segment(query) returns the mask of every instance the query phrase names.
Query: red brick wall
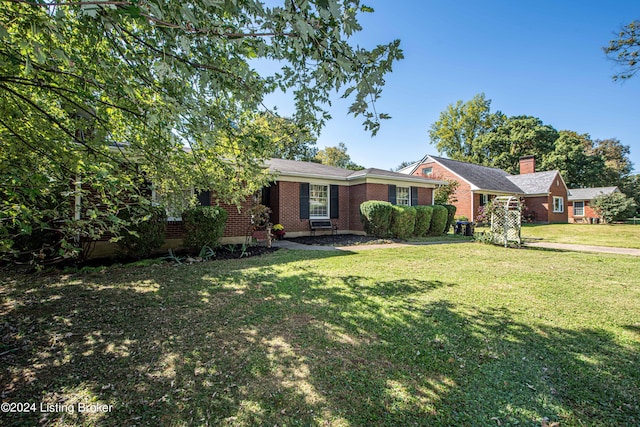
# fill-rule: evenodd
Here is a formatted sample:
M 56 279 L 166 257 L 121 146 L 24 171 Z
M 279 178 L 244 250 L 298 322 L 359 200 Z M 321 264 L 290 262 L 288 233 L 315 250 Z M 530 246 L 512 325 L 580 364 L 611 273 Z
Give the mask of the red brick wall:
M 535 157 L 533 156 L 524 156 L 519 159 L 519 166 L 520 174 L 526 174 L 535 173 L 536 169 Z
M 418 190 L 418 204 L 421 205 L 431 205 L 433 200 L 433 189 L 427 188 L 423 188 L 419 187 Z
M 308 220 L 301 220 L 299 207 L 300 201 L 300 183 L 296 182 L 291 182 L 279 181 L 278 184 L 279 189 L 278 194 L 278 199 L 273 201 L 279 205 L 279 213 L 278 220 L 285 228 L 286 232 L 309 231 Z
M 568 209 L 569 222 L 587 222 L 591 218 L 597 218 L 601 219 L 601 218 L 590 204 L 590 200 L 584 200 L 584 214 L 581 216 L 574 216 L 573 203 L 575 202 L 569 202 L 569 211 Z
M 223 237 L 228 237 L 245 236 L 247 233 L 251 222 L 248 213 L 249 209 L 251 209 L 251 197 L 241 204 L 240 211 L 235 205 L 221 204 L 219 205 L 228 212 L 228 217 Z
M 569 204 L 567 198 L 567 191 L 561 179 L 558 174 L 552 184 L 550 190 L 550 194 L 546 196 L 530 197 L 526 197 L 525 201 L 527 208 L 530 212 L 535 212 L 535 221 L 538 222 L 561 223 L 567 223 L 569 216 Z M 562 197 L 564 200 L 564 212 L 553 212 L 553 196 L 558 197 Z
M 184 229 L 183 229 L 181 221 L 168 221 L 167 224 L 166 235 L 166 239 L 179 239 L 183 238 Z
M 277 198 L 273 202 L 279 206 L 278 222 L 282 224 L 287 232 L 309 232 L 309 219 L 300 219 L 300 182 L 289 182 L 279 181 L 277 185 L 278 187 Z M 335 220 L 339 230 L 347 230 L 351 229 L 350 218 L 352 214 L 350 203 L 350 187 L 340 185 L 338 194 L 339 202 L 339 217 Z
M 526 197 L 525 200 L 526 207 L 529 212 L 534 215 L 534 222 L 549 222 L 549 206 L 550 197 L 545 195 L 546 196 L 532 197 Z
M 367 200 L 367 189 L 368 185 L 364 184 L 360 184 L 349 187 L 351 202 L 349 206 L 349 229 L 356 231 L 364 231 L 363 225 L 360 220 L 360 204 Z M 388 198 L 388 192 L 387 195 Z
M 557 175 L 552 184 L 550 191 L 551 192 L 549 200 L 549 217 L 548 221 L 552 223 L 568 223 L 568 208 L 567 191 L 565 187 L 561 178 Z M 553 196 L 562 197 L 564 200 L 564 212 L 560 213 L 553 213 Z

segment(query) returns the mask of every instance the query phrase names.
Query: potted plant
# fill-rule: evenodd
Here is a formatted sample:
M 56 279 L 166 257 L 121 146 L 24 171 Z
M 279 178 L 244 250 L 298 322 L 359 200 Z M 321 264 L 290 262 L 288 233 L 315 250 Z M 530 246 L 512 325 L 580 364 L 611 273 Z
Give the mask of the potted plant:
M 273 233 L 276 237 L 278 240 L 282 240 L 286 233 L 282 224 L 275 224 L 272 228 Z

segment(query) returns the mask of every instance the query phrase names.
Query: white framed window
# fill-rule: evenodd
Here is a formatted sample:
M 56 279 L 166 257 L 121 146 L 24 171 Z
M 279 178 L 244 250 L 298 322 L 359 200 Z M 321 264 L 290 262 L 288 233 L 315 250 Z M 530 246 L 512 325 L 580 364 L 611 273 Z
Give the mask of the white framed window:
M 309 218 L 329 218 L 329 185 L 323 185 L 311 184 L 309 187 Z
M 152 205 L 156 206 L 163 205 L 167 215 L 167 221 L 182 221 L 182 213 L 189 204 L 194 195 L 194 189 L 192 188 L 182 191 L 179 195 L 166 196 L 159 193 L 155 189 L 152 189 Z
M 490 199 L 488 194 L 480 194 L 480 206 L 484 206 L 488 204 Z
M 401 205 L 410 206 L 410 188 L 408 187 L 396 187 L 396 203 L 397 205 Z
M 432 167 L 426 167 L 422 169 L 422 174 L 425 176 L 430 176 L 433 172 L 433 171 Z
M 573 215 L 576 216 L 584 216 L 584 201 L 574 201 L 573 204 Z
M 555 197 L 554 195 L 553 200 L 553 212 L 558 213 L 563 213 L 564 211 L 564 198 L 562 197 Z

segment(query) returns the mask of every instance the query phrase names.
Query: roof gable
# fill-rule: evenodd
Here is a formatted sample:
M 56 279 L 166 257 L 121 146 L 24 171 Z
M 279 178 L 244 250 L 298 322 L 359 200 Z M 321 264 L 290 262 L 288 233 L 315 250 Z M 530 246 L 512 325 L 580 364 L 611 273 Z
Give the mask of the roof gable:
M 555 169 L 551 171 L 538 172 L 527 174 L 515 175 L 511 175 L 506 178 L 517 186 L 526 194 L 542 194 L 549 193 L 554 181 L 559 174 Z
M 425 162 L 431 160 L 441 165 L 464 180 L 471 184 L 473 190 L 481 190 L 510 193 L 523 193 L 521 189 L 507 178 L 510 176 L 507 172 L 501 169 L 478 165 L 429 155 L 425 158 Z

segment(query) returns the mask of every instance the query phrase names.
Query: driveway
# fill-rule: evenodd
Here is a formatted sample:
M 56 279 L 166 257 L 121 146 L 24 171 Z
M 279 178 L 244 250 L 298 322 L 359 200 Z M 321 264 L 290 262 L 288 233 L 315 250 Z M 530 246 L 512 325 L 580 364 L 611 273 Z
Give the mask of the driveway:
M 537 247 L 551 249 L 570 251 L 606 253 L 640 256 L 640 249 L 610 247 L 587 245 L 569 244 L 546 242 L 528 242 L 523 245 L 529 247 Z

